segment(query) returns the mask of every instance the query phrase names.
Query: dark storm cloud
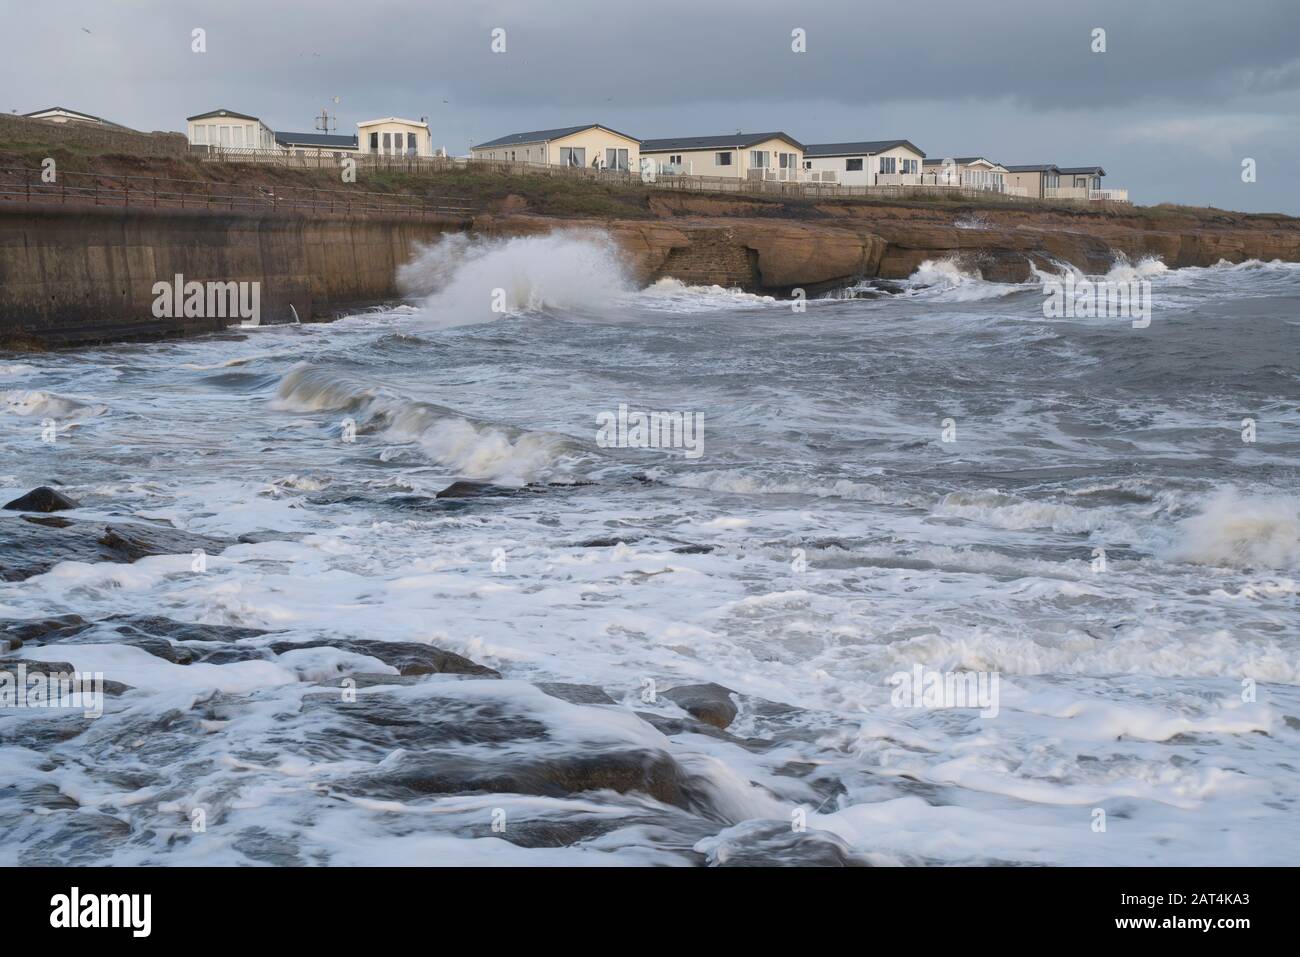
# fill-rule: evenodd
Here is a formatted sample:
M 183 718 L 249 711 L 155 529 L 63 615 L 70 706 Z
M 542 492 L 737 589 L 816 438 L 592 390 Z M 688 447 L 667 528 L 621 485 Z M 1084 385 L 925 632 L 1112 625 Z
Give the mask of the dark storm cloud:
M 1248 0 L 1231 4 L 1193 0 L 1096 0 L 1092 2 L 909 0 L 888 3 L 664 0 L 647 3 L 540 2 L 420 3 L 405 0 L 193 3 L 143 1 L 131 5 L 77 2 L 11 8 L 1 49 L 8 108 L 21 112 L 59 103 L 144 128 L 183 129 L 184 116 L 220 106 L 258 114 L 278 129 L 308 129 L 322 106 L 337 111 L 340 131 L 375 115 L 430 116 L 435 141 L 463 154 L 468 144 L 513 131 L 597 120 L 639 136 L 712 133 L 744 127 L 783 128 L 808 140 L 907 136 L 934 155 L 979 151 L 1010 162 L 1100 162 L 1144 201 L 1163 199 L 1294 210 L 1298 204 L 1275 162 L 1297 167 L 1296 107 L 1300 99 L 1300 8 L 1294 0 Z M 1236 172 L 1244 155 L 1260 160 L 1260 181 L 1243 190 Z M 208 53 L 190 52 L 190 30 L 206 29 Z M 506 29 L 507 54 L 490 52 L 490 30 Z M 808 53 L 792 54 L 790 32 L 806 30 Z M 1092 29 L 1106 29 L 1106 54 L 1090 52 Z M 1170 170 L 1174 150 L 1185 162 Z

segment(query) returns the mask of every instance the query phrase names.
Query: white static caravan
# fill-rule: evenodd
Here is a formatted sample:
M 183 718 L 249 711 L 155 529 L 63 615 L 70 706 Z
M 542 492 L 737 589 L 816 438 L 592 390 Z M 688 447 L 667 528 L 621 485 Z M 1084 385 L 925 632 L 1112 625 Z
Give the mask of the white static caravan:
M 716 136 L 660 138 L 641 141 L 641 154 L 654 160 L 657 173 L 664 176 L 681 175 L 773 180 L 793 182 L 799 181 L 804 153 L 804 145 L 781 131 L 756 134 L 740 133 Z
M 920 185 L 924 153 L 908 140 L 884 140 L 823 144 L 810 144 L 805 149 L 803 166 L 813 181 L 852 186 Z

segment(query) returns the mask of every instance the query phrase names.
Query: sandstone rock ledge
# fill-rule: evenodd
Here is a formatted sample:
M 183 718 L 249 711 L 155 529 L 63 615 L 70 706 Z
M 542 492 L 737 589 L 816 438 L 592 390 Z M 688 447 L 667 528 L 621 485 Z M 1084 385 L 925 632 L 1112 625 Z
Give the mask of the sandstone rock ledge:
M 987 211 L 973 216 L 942 210 L 829 206 L 818 220 L 747 216 L 686 216 L 646 220 L 560 219 L 528 215 L 483 216 L 475 222 L 475 231 L 487 235 L 536 235 L 558 230 L 596 230 L 610 235 L 627 255 L 635 278 L 644 284 L 669 276 L 690 284 L 718 285 L 784 296 L 801 287 L 812 296 L 866 278 L 904 279 L 926 260 L 953 257 L 991 281 L 1018 282 L 1029 280 L 1033 267 L 1052 270 L 1054 262 L 1067 262 L 1090 274 L 1105 274 L 1121 253 L 1133 259 L 1158 255 L 1170 268 L 1213 265 L 1221 260 L 1240 262 L 1250 259 L 1300 261 L 1300 220 L 1224 213 L 1219 221 L 1195 216 L 1012 211 Z

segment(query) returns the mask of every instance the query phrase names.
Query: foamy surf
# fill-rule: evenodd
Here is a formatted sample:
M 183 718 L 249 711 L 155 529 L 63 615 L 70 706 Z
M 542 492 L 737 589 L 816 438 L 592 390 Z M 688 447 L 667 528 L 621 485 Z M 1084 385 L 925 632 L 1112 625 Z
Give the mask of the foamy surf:
M 108 410 L 107 405 L 39 390 L 16 390 L 3 393 L 4 409 L 14 415 L 27 417 L 46 416 L 72 423 L 104 415 Z
M 938 260 L 925 260 L 904 283 L 905 290 L 904 294 L 938 302 L 975 302 L 1002 298 L 1024 290 L 1023 284 L 993 282 L 984 279 L 977 268 L 965 265 L 957 258 L 950 257 Z
M 648 307 L 663 309 L 667 311 L 698 312 L 732 308 L 764 307 L 779 302 L 772 296 L 749 293 L 737 288 L 729 288 L 717 285 L 692 285 L 672 277 L 665 277 L 656 281 L 636 294 L 635 301 Z
M 83 505 L 71 526 L 8 517 L 38 538 L 4 537 L 4 574 L 39 572 L 0 584 L 0 627 L 77 615 L 87 628 L 4 652 L 30 662 L 59 659 L 130 685 L 89 729 L 51 743 L 48 719 L 15 711 L 5 714 L 7 859 L 15 863 L 132 864 L 562 863 L 674 865 L 737 862 L 1108 864 L 1292 863 L 1300 849 L 1290 810 L 1300 796 L 1293 463 L 1300 454 L 1297 381 L 1284 360 L 1294 343 L 1295 272 L 1263 265 L 1151 274 L 1149 281 L 1184 298 L 1188 319 L 1162 340 L 1119 325 L 1044 324 L 1037 282 L 996 298 L 956 262 L 930 267 L 905 294 L 839 301 L 792 317 L 787 303 L 667 281 L 645 291 L 597 277 L 594 297 L 577 290 L 602 256 L 600 238 L 569 250 L 542 236 L 528 242 L 455 240 L 425 263 L 419 308 L 373 310 L 308 331 L 270 327 L 253 340 L 220 338 L 25 357 L 22 384 L 112 412 L 47 444 L 37 435 L 43 415 L 15 416 L 2 404 L 5 495 L 52 481 Z M 622 406 L 702 416 L 708 440 L 699 458 L 595 445 L 596 413 Z M 898 703 L 891 680 L 922 672 L 1000 680 L 997 709 Z M 188 546 L 122 563 L 103 560 L 98 519 L 211 537 L 200 572 Z M 518 277 L 517 306 L 500 324 L 445 334 L 424 319 L 430 297 L 457 319 L 502 275 Z M 600 478 L 532 493 L 434 497 L 458 477 L 510 484 Z M 705 726 L 671 692 L 712 682 L 729 689 L 710 701 L 727 729 Z M 61 560 L 44 545 L 92 517 L 90 548 Z M 197 807 L 210 811 L 206 839 L 175 840 Z M 1114 811 L 1112 841 L 1087 827 L 1092 807 Z M 793 809 L 806 810 L 809 832 L 790 838 Z M 1259 420 L 1253 444 L 1236 431 L 1245 414 Z M 100 744 L 148 740 L 148 768 L 137 749 Z M 487 831 L 496 810 L 510 827 Z

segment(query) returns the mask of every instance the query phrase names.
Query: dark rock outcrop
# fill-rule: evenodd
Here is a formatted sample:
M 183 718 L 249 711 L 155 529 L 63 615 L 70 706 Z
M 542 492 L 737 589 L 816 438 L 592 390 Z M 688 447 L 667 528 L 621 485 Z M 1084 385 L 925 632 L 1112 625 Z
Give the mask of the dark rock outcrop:
M 41 486 L 6 504 L 2 507 L 7 510 L 48 513 L 81 507 L 76 501 L 47 486 Z

